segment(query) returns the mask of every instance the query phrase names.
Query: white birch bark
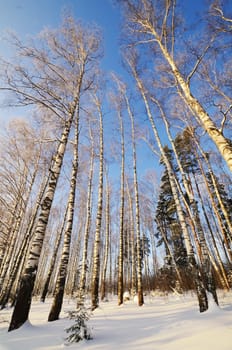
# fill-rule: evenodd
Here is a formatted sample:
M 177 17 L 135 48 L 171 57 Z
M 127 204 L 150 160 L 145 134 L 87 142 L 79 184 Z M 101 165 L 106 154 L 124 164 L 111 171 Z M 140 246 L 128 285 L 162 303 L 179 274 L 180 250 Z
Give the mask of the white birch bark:
M 171 187 L 172 192 L 176 207 L 177 213 L 182 231 L 188 258 L 189 265 L 193 273 L 194 280 L 198 297 L 199 305 L 200 312 L 205 312 L 208 308 L 208 301 L 204 286 L 199 272 L 197 268 L 195 258 L 191 241 L 186 222 L 185 217 L 181 205 L 176 184 L 176 182 L 172 167 L 165 153 L 153 118 L 147 99 L 142 82 L 139 78 L 136 69 L 130 61 L 126 61 L 130 67 L 136 82 L 141 95 L 143 99 L 147 114 L 152 127 L 156 142 L 158 146 L 163 160 L 167 170 Z
M 91 290 L 91 294 L 92 310 L 96 309 L 99 304 L 99 289 L 100 267 L 100 254 L 101 232 L 102 215 L 103 195 L 103 176 L 104 154 L 104 150 L 103 127 L 103 120 L 102 111 L 99 99 L 95 95 L 94 101 L 98 111 L 99 119 L 99 172 L 98 195 L 98 201 L 97 210 L 96 225 L 94 245 L 93 252 L 93 267 L 92 271 Z
M 150 32 L 154 37 L 159 47 L 164 58 L 165 58 L 172 70 L 172 72 L 182 92 L 185 101 L 189 107 L 195 115 L 198 122 L 200 122 L 202 126 L 211 138 L 217 147 L 220 152 L 222 156 L 225 160 L 230 170 L 232 171 L 232 147 L 229 141 L 218 128 L 209 115 L 197 99 L 192 94 L 188 83 L 181 74 L 176 65 L 173 59 L 164 46 L 160 40 L 158 34 L 154 28 L 149 23 L 148 25 Z
M 142 273 L 142 259 L 141 255 L 142 249 L 141 244 L 140 221 L 139 195 L 138 185 L 137 166 L 137 162 L 136 147 L 135 138 L 134 117 L 130 107 L 129 101 L 126 95 L 125 96 L 126 104 L 129 117 L 130 117 L 131 125 L 132 148 L 133 158 L 133 170 L 134 182 L 135 204 L 136 227 L 136 233 L 137 255 L 137 277 L 138 299 L 138 305 L 141 306 L 144 304 L 143 292 Z
M 88 250 L 88 246 L 90 229 L 91 225 L 92 203 L 92 187 L 94 167 L 94 143 L 92 131 L 90 125 L 89 128 L 89 135 L 91 144 L 90 159 L 90 163 L 88 179 L 87 201 L 86 208 L 86 219 L 85 226 L 84 239 L 82 251 L 82 255 L 81 268 L 79 286 L 78 290 L 77 303 L 78 305 L 82 305 L 84 301 L 84 299 L 86 288 L 86 276 L 88 265 L 87 267 Z
M 102 270 L 101 287 L 101 300 L 104 300 L 106 296 L 106 276 L 108 264 L 109 254 L 110 234 L 110 190 L 108 177 L 107 170 L 106 172 L 106 190 L 105 219 L 105 238 L 104 251 L 103 266 Z
M 118 110 L 118 115 L 120 127 L 121 143 L 121 166 L 120 187 L 120 213 L 119 244 L 118 265 L 118 305 L 121 305 L 123 302 L 123 296 L 124 288 L 123 284 L 124 280 L 123 261 L 124 247 L 124 196 L 125 168 L 125 154 L 124 133 L 124 126 L 122 117 L 121 112 L 121 110 Z
M 69 196 L 68 201 L 67 210 L 66 225 L 64 235 L 63 250 L 62 248 L 61 259 L 57 278 L 54 297 L 50 312 L 48 317 L 48 321 L 53 321 L 58 319 L 62 307 L 66 278 L 69 259 L 70 251 L 71 237 L 73 225 L 74 211 L 75 200 L 76 192 L 76 186 L 78 167 L 78 157 L 79 135 L 79 100 L 76 107 L 75 130 L 75 136 L 73 148 L 73 162 L 71 175 Z
M 135 296 L 137 289 L 137 285 L 136 280 L 137 282 L 136 275 L 135 256 L 135 237 L 134 218 L 134 214 L 133 207 L 132 198 L 129 187 L 128 180 L 128 178 L 126 183 L 127 187 L 127 193 L 129 209 L 129 224 L 130 232 L 131 252 L 131 295 L 134 296 Z
M 60 173 L 67 143 L 77 103 L 77 99 L 75 99 L 70 111 L 70 115 L 65 124 L 65 127 L 61 137 L 53 164 L 50 170 L 51 175 L 49 181 L 48 186 L 41 204 L 41 210 L 38 218 L 33 241 L 26 264 L 24 272 L 21 279 L 19 290 L 15 306 L 9 328 L 10 331 L 18 328 L 27 320 L 31 304 L 32 293 L 33 289 L 41 251 L 51 207 L 57 183 Z M 26 301 L 26 305 L 22 304 Z

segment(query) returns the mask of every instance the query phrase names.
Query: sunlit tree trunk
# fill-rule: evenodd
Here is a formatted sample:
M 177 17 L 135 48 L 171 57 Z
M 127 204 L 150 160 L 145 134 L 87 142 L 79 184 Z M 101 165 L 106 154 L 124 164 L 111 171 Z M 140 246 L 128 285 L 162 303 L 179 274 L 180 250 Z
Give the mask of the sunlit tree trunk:
M 136 254 L 137 260 L 137 277 L 138 299 L 138 305 L 141 306 L 144 304 L 143 294 L 142 271 L 142 259 L 141 255 L 142 251 L 141 243 L 140 224 L 140 217 L 139 198 L 137 168 L 137 162 L 136 147 L 135 138 L 134 117 L 130 107 L 129 101 L 126 95 L 125 96 L 127 108 L 127 109 L 131 122 L 131 133 L 132 141 L 133 163 L 133 168 L 134 182 L 135 204 L 136 227 L 136 242 L 137 250 Z
M 8 301 L 11 293 L 12 303 L 13 305 L 15 300 L 16 295 L 12 291 L 14 283 L 17 291 L 17 285 L 18 279 L 21 275 L 23 262 L 23 257 L 26 257 L 29 244 L 30 240 L 31 240 L 36 219 L 38 215 L 40 203 L 41 202 L 46 188 L 48 183 L 49 178 L 48 178 L 41 182 L 41 187 L 38 194 L 34 209 L 30 218 L 27 230 L 25 235 L 22 241 L 17 255 L 14 259 L 12 266 L 12 270 L 6 285 L 1 291 L 0 302 L 1 307 L 5 307 L 5 306 Z
M 201 203 L 201 207 L 210 233 L 213 244 L 214 249 L 219 267 L 221 272 L 219 272 L 217 266 L 215 267 L 214 265 L 215 270 L 217 273 L 222 285 L 225 289 L 229 290 L 230 288 L 227 277 L 225 269 L 220 255 L 219 250 L 217 246 L 213 231 L 212 230 L 210 223 L 210 221 L 206 212 L 202 197 L 197 180 L 195 175 L 194 173 L 195 184 L 199 198 Z
M 26 69 L 23 65 L 19 67 L 15 67 L 14 73 L 18 80 L 13 81 L 6 71 L 7 89 L 16 94 L 20 104 L 34 104 L 39 107 L 43 111 L 49 114 L 59 122 L 63 129 L 62 135 L 58 141 L 57 151 L 54 155 L 54 159 L 49 171 L 51 175 L 49 181 L 44 197 L 41 203 L 41 210 L 36 224 L 34 237 L 26 263 L 25 269 L 22 276 L 15 306 L 9 328 L 9 331 L 19 328 L 28 318 L 32 297 L 33 290 L 47 225 L 63 161 L 70 132 L 77 109 L 79 105 L 81 92 L 88 90 L 92 83 L 94 78 L 92 74 L 95 63 L 99 54 L 100 37 L 98 32 L 94 33 L 88 28 L 81 25 L 70 16 L 67 16 L 59 30 L 46 32 L 39 43 L 37 48 L 35 45 L 29 48 L 25 47 L 19 40 L 15 40 L 17 48 L 21 50 L 23 56 L 31 60 L 31 65 L 30 63 Z M 66 222 L 71 224 L 72 214 L 71 209 Z M 31 71 L 27 69 L 29 67 Z
M 48 321 L 54 321 L 58 319 L 62 307 L 65 285 L 68 266 L 70 252 L 71 236 L 73 227 L 74 211 L 75 202 L 76 194 L 76 186 L 78 167 L 78 159 L 79 137 L 79 102 L 77 103 L 75 114 L 76 112 L 75 125 L 75 135 L 73 149 L 73 160 L 71 177 L 70 184 L 70 190 L 69 194 L 67 210 L 66 225 L 64 233 L 64 240 L 59 269 L 56 284 L 53 302 L 51 308 L 48 318 Z
M 199 167 L 201 171 L 202 175 L 209 197 L 210 198 L 214 214 L 216 216 L 218 224 L 220 228 L 223 238 L 224 243 L 228 253 L 229 254 L 230 262 L 232 262 L 232 257 L 231 240 L 230 236 L 227 235 L 226 229 L 219 214 L 218 209 L 208 184 L 205 174 L 202 164 L 202 163 L 198 156 L 196 154 L 196 156 L 198 160 Z
M 137 33 L 139 32 L 143 34 L 142 41 L 145 43 L 149 43 L 153 42 L 160 51 L 161 54 L 168 64 L 175 79 L 180 92 L 183 96 L 186 103 L 196 117 L 196 119 L 202 126 L 214 142 L 231 171 L 232 171 L 232 147 L 230 141 L 224 136 L 222 131 L 218 128 L 197 98 L 193 94 L 191 91 L 189 82 L 197 67 L 200 62 L 200 57 L 193 70 L 188 76 L 187 79 L 181 74 L 173 57 L 173 45 L 171 52 L 168 51 L 167 44 L 167 36 L 170 31 L 167 27 L 168 19 L 168 14 L 171 13 L 170 9 L 171 3 L 170 1 L 166 1 L 163 9 L 166 15 L 163 21 L 160 35 L 158 31 L 161 29 L 156 26 L 156 10 L 161 12 L 161 9 L 155 9 L 151 1 L 143 0 L 141 5 L 139 2 L 134 2 L 130 0 L 126 0 L 125 3 L 127 4 L 129 20 L 131 23 L 133 33 L 137 28 Z M 172 34 L 172 43 L 174 43 L 174 34 L 172 29 L 171 36 Z M 133 30 L 134 26 L 138 27 Z
M 129 209 L 129 224 L 130 234 L 131 250 L 131 282 L 131 295 L 134 296 L 135 296 L 137 288 L 136 270 L 135 261 L 135 237 L 134 218 L 133 203 L 131 194 L 128 182 L 128 178 L 126 183 L 127 187 L 127 193 Z
M 54 250 L 52 254 L 52 258 L 51 259 L 49 268 L 42 291 L 40 300 L 41 302 L 45 302 L 45 299 L 47 295 L 50 282 L 52 274 L 54 270 L 55 265 L 57 258 L 57 256 L 61 241 L 63 232 L 64 231 L 67 215 L 67 209 L 63 221 L 63 223 L 60 230 L 58 232 L 55 244 Z
M 198 268 L 196 262 L 191 241 L 186 222 L 185 217 L 181 205 L 179 197 L 174 174 L 169 159 L 165 153 L 162 145 L 160 139 L 148 102 L 142 82 L 138 76 L 135 66 L 132 61 L 126 61 L 130 67 L 136 82 L 141 95 L 143 99 L 147 114 L 152 127 L 156 142 L 159 148 L 162 158 L 167 170 L 172 192 L 176 207 L 179 221 L 182 231 L 183 235 L 188 258 L 188 262 L 190 270 L 193 276 L 194 281 L 198 298 L 200 312 L 205 312 L 208 308 L 208 301 L 207 296 L 203 282 Z
M 34 286 L 36 274 L 38 267 L 40 255 L 47 225 L 51 207 L 57 183 L 59 177 L 64 155 L 73 119 L 77 101 L 76 101 L 70 112 L 70 116 L 65 124 L 65 128 L 62 134 L 52 168 L 50 170 L 51 175 L 45 195 L 41 204 L 41 210 L 37 222 L 34 239 L 30 251 L 24 272 L 21 278 L 20 285 L 15 306 L 9 328 L 9 332 L 18 328 L 27 320 L 31 304 L 32 294 Z
M 118 264 L 118 305 L 121 305 L 123 302 L 123 296 L 124 288 L 123 283 L 124 279 L 123 272 L 123 266 L 124 244 L 124 196 L 125 168 L 125 155 L 124 134 L 124 126 L 120 108 L 118 111 L 118 116 L 120 125 L 121 143 L 121 173 L 120 194 L 120 214 L 119 243 Z
M 100 267 L 100 254 L 101 232 L 102 215 L 103 197 L 103 176 L 104 154 L 103 131 L 103 118 L 101 106 L 99 99 L 95 95 L 94 101 L 97 108 L 98 113 L 99 117 L 99 173 L 98 194 L 97 215 L 96 220 L 96 224 L 94 244 L 93 255 L 93 264 L 91 286 L 91 301 L 92 305 L 91 307 L 93 311 L 98 307 L 99 303 L 99 289 Z
M 87 265 L 88 251 L 88 246 L 90 229 L 91 225 L 92 203 L 92 184 L 93 180 L 94 162 L 94 142 L 91 128 L 89 126 L 89 135 L 91 144 L 90 159 L 89 173 L 88 180 L 87 201 L 86 208 L 86 219 L 84 237 L 82 252 L 82 255 L 81 268 L 79 286 L 78 290 L 77 303 L 78 305 L 82 305 L 84 301 L 84 297 L 86 292 L 86 275 L 88 267 Z
M 104 300 L 106 296 L 106 276 L 108 263 L 109 255 L 110 235 L 110 190 L 108 176 L 107 171 L 106 173 L 106 190 L 105 217 L 105 236 L 104 253 L 103 266 L 102 270 L 101 287 L 101 300 Z

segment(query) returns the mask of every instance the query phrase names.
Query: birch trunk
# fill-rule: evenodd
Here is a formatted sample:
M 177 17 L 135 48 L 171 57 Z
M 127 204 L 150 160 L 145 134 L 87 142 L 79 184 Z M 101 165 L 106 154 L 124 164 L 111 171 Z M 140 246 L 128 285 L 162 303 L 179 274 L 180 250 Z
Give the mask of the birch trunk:
M 140 221 L 139 195 L 138 187 L 137 166 L 137 162 L 136 147 L 135 138 L 134 117 L 130 107 L 129 101 L 126 95 L 125 96 L 127 108 L 127 109 L 131 122 L 131 133 L 132 141 L 133 163 L 133 168 L 134 182 L 135 204 L 136 227 L 136 235 L 137 253 L 137 275 L 138 301 L 138 305 L 141 306 L 144 304 L 143 292 L 142 273 L 142 259 L 141 255 L 142 249 L 141 244 Z
M 143 99 L 148 117 L 151 124 L 154 135 L 161 154 L 163 160 L 167 170 L 171 187 L 172 192 L 176 207 L 180 225 L 182 230 L 184 240 L 188 258 L 189 266 L 190 270 L 193 275 L 195 285 L 198 298 L 200 312 L 205 312 L 208 308 L 208 301 L 207 296 L 203 282 L 201 278 L 199 270 L 197 266 L 190 237 L 186 223 L 185 217 L 182 209 L 179 197 L 174 174 L 170 162 L 167 157 L 162 146 L 158 132 L 151 113 L 150 107 L 147 100 L 142 82 L 139 78 L 137 72 L 135 68 L 131 62 L 127 61 L 131 69 L 133 75 L 136 81 L 138 88 Z
M 106 277 L 108 262 L 109 254 L 110 234 L 110 190 L 109 186 L 108 175 L 106 171 L 106 198 L 105 227 L 105 239 L 104 252 L 103 267 L 102 271 L 101 288 L 101 300 L 104 300 L 106 297 Z
M 70 252 L 71 236 L 73 227 L 74 211 L 76 192 L 76 186 L 78 167 L 78 157 L 79 135 L 79 100 L 76 106 L 75 131 L 75 135 L 73 149 L 73 160 L 71 177 L 70 184 L 70 189 L 67 208 L 67 214 L 66 225 L 64 235 L 64 240 L 59 269 L 56 284 L 53 302 L 51 308 L 48 318 L 48 321 L 54 321 L 59 319 L 59 315 L 62 307 L 64 292 L 69 259 Z M 78 94 L 80 97 L 80 90 Z
M 211 227 L 209 219 L 207 215 L 203 201 L 202 195 L 201 195 L 200 191 L 195 175 L 194 176 L 196 189 L 201 203 L 201 207 L 210 233 L 213 244 L 214 250 L 216 255 L 217 261 L 219 265 L 221 272 L 222 273 L 219 273 L 217 268 L 215 268 L 215 270 L 218 274 L 219 280 L 220 280 L 223 287 L 224 288 L 228 290 L 230 289 L 225 269 L 220 255 L 219 250 L 217 246 L 215 238 Z
M 152 35 L 157 43 L 164 58 L 166 60 L 170 67 L 182 94 L 186 103 L 195 115 L 198 122 L 200 122 L 202 126 L 216 145 L 222 156 L 226 162 L 230 170 L 232 171 L 232 147 L 230 142 L 223 134 L 221 130 L 217 127 L 199 101 L 192 94 L 190 89 L 189 82 L 184 79 L 173 59 L 172 55 L 170 55 L 157 32 L 154 27 L 149 21 L 145 20 L 140 22 L 140 24 L 144 29 L 146 31 Z
M 208 182 L 206 178 L 202 164 L 198 156 L 196 155 L 198 162 L 202 175 L 207 191 L 213 208 L 214 215 L 216 216 L 224 241 L 228 254 L 229 254 L 230 262 L 232 261 L 232 254 L 231 243 L 231 239 L 227 234 L 227 232 L 223 222 L 222 221 L 221 217 L 218 212 L 217 206 L 214 199 L 210 189 L 209 186 Z
M 91 211 L 92 204 L 92 184 L 93 180 L 94 162 L 94 145 L 92 131 L 90 127 L 89 128 L 89 135 L 91 143 L 90 166 L 89 170 L 88 183 L 87 199 L 86 210 L 86 221 L 85 226 L 84 239 L 82 251 L 82 259 L 81 266 L 80 279 L 79 286 L 78 290 L 77 303 L 79 306 L 83 304 L 86 290 L 86 276 L 88 265 L 87 267 L 88 248 L 89 236 L 91 224 L 91 218 L 92 210 Z
M 21 214 L 22 216 L 22 194 L 19 193 L 17 197 L 16 198 L 16 203 L 12 212 L 12 216 L 9 224 L 9 228 L 7 233 L 8 241 L 9 242 L 6 247 L 2 265 L 1 267 L 0 276 L 0 285 L 2 286 L 8 270 L 9 270 L 10 264 L 12 260 L 12 256 L 14 256 L 15 252 L 17 238 L 17 234 L 19 229 L 20 222 L 22 219 Z
M 133 205 L 130 191 L 128 182 L 128 178 L 127 181 L 127 194 L 129 206 L 129 225 L 130 231 L 131 251 L 131 295 L 134 296 L 135 296 L 137 288 L 136 270 L 135 263 L 135 235 L 134 222 L 134 218 Z
M 14 273 L 14 269 L 16 258 L 12 258 L 20 254 L 20 246 L 22 246 L 17 236 L 21 237 L 22 233 L 20 232 L 22 229 L 22 225 L 24 221 L 26 210 L 28 205 L 29 199 L 31 195 L 33 186 L 35 182 L 38 171 L 38 158 L 35 164 L 35 168 L 30 181 L 29 187 L 26 190 L 26 185 L 28 181 L 28 168 L 22 177 L 25 177 L 21 186 L 21 190 L 19 194 L 19 199 L 17 205 L 18 209 L 15 213 L 15 217 L 16 221 L 11 233 L 11 241 L 9 249 L 7 253 L 6 259 L 3 270 L 1 274 L 0 285 L 5 287 L 2 288 L 1 295 L 7 290 L 11 289 L 10 285 L 14 282 L 11 277 Z M 8 298 L 6 293 L 3 303 L 0 302 L 2 308 L 6 302 Z M 7 271 L 9 277 L 4 281 Z M 25 193 L 25 198 L 22 197 Z
M 160 230 L 161 234 L 166 246 L 168 253 L 170 256 L 172 260 L 172 262 L 174 266 L 177 276 L 181 287 L 183 284 L 183 283 L 182 279 L 181 274 L 177 265 L 175 259 L 174 255 L 166 236 L 164 228 L 162 224 L 160 224 Z
M 32 234 L 35 223 L 35 221 L 38 215 L 39 207 L 41 201 L 43 197 L 45 189 L 47 186 L 49 178 L 47 177 L 46 181 L 41 183 L 41 188 L 39 192 L 34 210 L 30 218 L 28 227 L 25 235 L 24 238 L 21 243 L 21 246 L 18 253 L 13 262 L 13 265 L 11 273 L 8 281 L 4 288 L 2 288 L 0 299 L 0 304 L 2 308 L 5 307 L 6 304 L 9 300 L 10 294 L 13 294 L 12 289 L 14 284 L 17 285 L 18 276 L 20 276 L 22 268 L 23 256 L 26 256 L 26 254 L 28 247 L 30 241 L 32 237 Z M 12 301 L 14 304 L 14 297 Z
M 51 207 L 62 165 L 68 139 L 76 107 L 77 101 L 75 99 L 73 105 L 71 108 L 69 119 L 65 123 L 65 127 L 59 143 L 53 165 L 50 170 L 50 177 L 47 189 L 41 204 L 41 209 L 35 230 L 35 234 L 32 246 L 27 260 L 25 269 L 20 281 L 20 285 L 14 310 L 12 316 L 9 328 L 9 331 L 19 328 L 27 320 L 31 304 L 32 296 L 38 264 L 47 225 Z
M 100 266 L 100 254 L 101 232 L 102 213 L 103 195 L 103 174 L 104 154 L 103 131 L 103 119 L 101 107 L 100 102 L 96 96 L 95 101 L 99 116 L 99 174 L 98 193 L 98 197 L 97 214 L 96 223 L 95 238 L 93 252 L 93 267 L 92 272 L 93 270 L 91 285 L 91 294 L 92 310 L 94 310 L 98 307 L 99 303 L 99 288 Z
M 204 158 L 208 166 L 209 170 L 210 177 L 213 185 L 214 187 L 215 193 L 218 200 L 219 205 L 224 216 L 226 221 L 226 225 L 227 225 L 230 232 L 229 235 L 229 237 L 232 237 L 232 225 L 231 221 L 229 217 L 229 215 L 224 205 L 220 194 L 218 188 L 214 174 L 211 166 L 209 161 L 205 155 L 204 154 Z M 230 243 L 232 243 L 232 240 L 230 240 Z
M 124 288 L 123 284 L 124 278 L 123 269 L 123 265 L 124 243 L 124 191 L 125 169 L 125 155 L 124 134 L 124 128 L 123 121 L 120 109 L 118 112 L 119 124 L 120 124 L 121 144 L 121 174 L 120 195 L 120 222 L 119 243 L 118 268 L 118 305 L 121 305 L 123 302 L 123 288 Z
M 40 300 L 41 302 L 45 302 L 45 299 L 47 295 L 50 282 L 51 278 L 55 265 L 57 257 L 58 252 L 60 245 L 65 225 L 67 214 L 67 209 L 64 217 L 62 226 L 58 233 L 56 240 L 54 249 L 51 260 L 49 268 L 47 275 L 42 291 Z

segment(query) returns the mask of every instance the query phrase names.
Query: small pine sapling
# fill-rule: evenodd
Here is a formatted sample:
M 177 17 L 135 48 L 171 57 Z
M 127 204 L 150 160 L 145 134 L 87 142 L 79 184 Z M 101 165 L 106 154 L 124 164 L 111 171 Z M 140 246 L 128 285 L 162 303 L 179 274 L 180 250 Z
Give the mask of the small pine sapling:
M 91 315 L 91 311 L 82 305 L 76 310 L 68 312 L 69 316 L 70 319 L 74 319 L 76 321 L 73 325 L 66 329 L 66 332 L 71 334 L 66 338 L 67 343 L 73 343 L 78 342 L 85 339 L 86 340 L 91 340 L 92 338 L 91 334 L 90 329 L 87 325 L 87 321 L 90 319 Z

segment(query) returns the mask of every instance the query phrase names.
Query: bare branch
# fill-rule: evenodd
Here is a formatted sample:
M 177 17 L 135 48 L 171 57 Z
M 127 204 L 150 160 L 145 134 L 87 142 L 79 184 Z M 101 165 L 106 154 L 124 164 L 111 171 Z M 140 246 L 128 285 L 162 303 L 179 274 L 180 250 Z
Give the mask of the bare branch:
M 207 52 L 211 46 L 213 42 L 215 39 L 216 35 L 214 35 L 211 39 L 209 43 L 205 48 L 202 53 L 197 60 L 192 70 L 189 74 L 186 80 L 186 83 L 189 85 L 191 79 L 195 72 L 197 71 L 198 67 L 202 61 Z

